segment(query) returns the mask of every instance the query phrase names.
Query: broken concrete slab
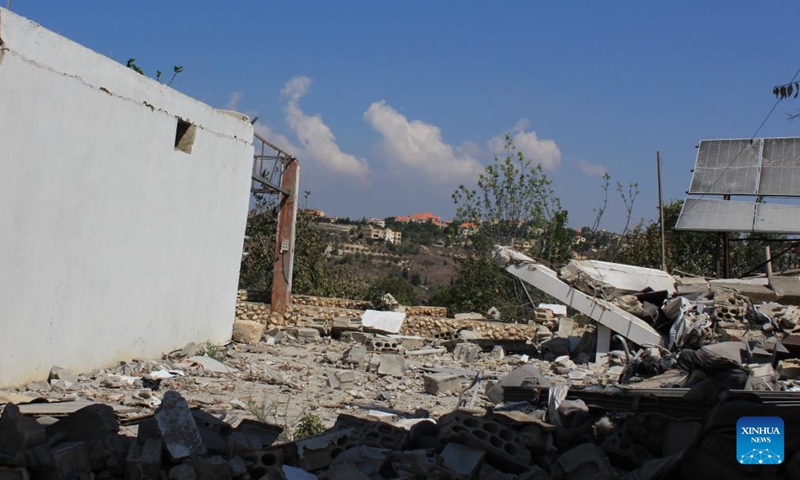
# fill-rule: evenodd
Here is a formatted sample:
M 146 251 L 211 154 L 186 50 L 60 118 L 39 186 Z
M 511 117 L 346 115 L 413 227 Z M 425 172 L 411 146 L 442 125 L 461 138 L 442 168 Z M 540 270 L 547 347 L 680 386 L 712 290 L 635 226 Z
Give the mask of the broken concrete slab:
M 367 348 L 362 345 L 352 346 L 349 350 L 348 349 L 345 353 L 342 361 L 347 364 L 359 364 L 367 362 Z
M 395 354 L 380 354 L 379 359 L 380 363 L 378 367 L 378 374 L 383 375 L 388 375 L 396 377 L 403 377 L 405 368 L 403 356 Z
M 205 447 L 200 436 L 197 426 L 186 401 L 178 392 L 168 391 L 164 396 L 162 403 L 154 416 L 160 436 L 164 441 L 168 452 L 173 460 L 179 460 L 197 454 L 205 453 Z
M 431 373 L 423 376 L 423 387 L 425 392 L 434 395 L 452 393 L 459 393 L 463 388 L 464 377 L 460 375 L 456 375 L 445 373 Z
M 442 461 L 443 466 L 451 470 L 459 475 L 471 476 L 480 469 L 486 455 L 485 451 L 458 443 L 453 442 L 449 442 L 445 447 L 441 453 Z
M 27 417 L 20 413 L 19 407 L 14 404 L 8 404 L 4 409 L 0 421 L 0 452 L 10 455 L 14 455 L 35 446 L 45 443 L 47 439 L 45 427 L 39 423 L 34 419 Z
M 190 361 L 201 366 L 205 370 L 215 373 L 234 373 L 239 371 L 233 367 L 229 367 L 219 361 L 207 356 L 194 356 L 187 359 Z
M 478 358 L 478 354 L 481 352 L 481 348 L 477 345 L 472 343 L 466 342 L 456 344 L 453 353 L 454 357 L 456 361 L 463 362 L 472 363 Z
M 778 362 L 777 373 L 779 374 L 780 378 L 784 380 L 789 379 L 794 379 L 800 377 L 800 359 L 786 359 Z
M 495 404 L 503 402 L 503 387 L 520 386 L 524 384 L 539 385 L 544 385 L 545 381 L 541 371 L 536 366 L 529 364 L 525 364 L 515 369 L 494 385 L 486 394 L 489 400 Z
M 232 340 L 239 343 L 250 344 L 254 344 L 260 342 L 266 330 L 266 325 L 254 321 L 244 320 L 235 320 L 233 324 L 232 336 Z
M 629 265 L 593 260 L 572 260 L 560 270 L 561 278 L 573 285 L 583 285 L 587 287 L 584 291 L 588 293 L 602 292 L 610 296 L 618 296 L 647 291 L 665 291 L 670 295 L 675 293 L 675 278 L 661 270 Z
M 69 441 L 83 441 L 98 440 L 103 438 L 110 434 L 117 433 L 120 427 L 112 406 L 101 404 L 94 404 L 85 407 L 75 412 L 47 427 L 47 432 L 48 436 L 62 435 Z
M 373 330 L 395 334 L 399 333 L 405 319 L 406 314 L 402 312 L 381 311 L 371 310 L 366 310 L 361 318 L 361 322 L 364 327 Z
M 663 345 L 662 335 L 644 321 L 628 313 L 605 300 L 592 297 L 580 291 L 559 279 L 556 272 L 536 262 L 532 259 L 508 247 L 496 246 L 494 252 L 495 260 L 510 273 L 596 321 L 635 343 L 640 345 L 644 344 Z

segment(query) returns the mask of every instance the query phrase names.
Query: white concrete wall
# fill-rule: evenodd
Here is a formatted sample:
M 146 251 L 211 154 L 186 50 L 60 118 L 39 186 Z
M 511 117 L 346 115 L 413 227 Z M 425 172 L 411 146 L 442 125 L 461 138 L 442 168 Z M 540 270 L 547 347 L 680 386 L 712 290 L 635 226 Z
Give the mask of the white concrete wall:
M 79 373 L 135 357 L 154 357 L 193 341 L 223 342 L 230 338 L 249 193 L 253 130 L 245 116 L 216 110 L 6 10 L 0 9 L 0 254 L 0 387 L 44 378 L 53 364 Z M 198 126 L 191 154 L 174 149 L 178 117 Z

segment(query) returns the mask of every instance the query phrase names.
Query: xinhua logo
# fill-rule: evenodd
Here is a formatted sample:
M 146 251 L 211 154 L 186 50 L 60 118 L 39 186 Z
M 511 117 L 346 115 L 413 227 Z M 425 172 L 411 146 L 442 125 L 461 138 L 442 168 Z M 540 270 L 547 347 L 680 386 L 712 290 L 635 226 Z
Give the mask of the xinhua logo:
M 784 423 L 781 417 L 741 417 L 737 423 L 737 461 L 742 464 L 770 464 L 775 465 L 783 462 L 784 454 Z

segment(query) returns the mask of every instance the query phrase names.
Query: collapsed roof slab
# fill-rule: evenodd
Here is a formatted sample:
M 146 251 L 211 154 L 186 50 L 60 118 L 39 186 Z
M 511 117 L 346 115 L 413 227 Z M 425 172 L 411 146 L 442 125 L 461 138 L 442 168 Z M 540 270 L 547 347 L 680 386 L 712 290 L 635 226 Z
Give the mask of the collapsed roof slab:
M 496 246 L 493 253 L 497 263 L 505 268 L 511 274 L 567 305 L 588 316 L 600 324 L 621 335 L 625 338 L 639 345 L 647 344 L 658 345 L 663 345 L 662 335 L 644 321 L 626 312 L 607 301 L 587 295 L 559 279 L 556 272 L 538 263 L 534 260 L 508 247 Z

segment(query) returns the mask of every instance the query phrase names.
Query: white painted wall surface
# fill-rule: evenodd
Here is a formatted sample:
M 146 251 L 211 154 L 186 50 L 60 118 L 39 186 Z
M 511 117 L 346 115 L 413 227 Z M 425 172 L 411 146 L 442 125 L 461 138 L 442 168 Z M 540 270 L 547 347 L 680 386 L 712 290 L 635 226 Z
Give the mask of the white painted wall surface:
M 0 9 L 0 270 L 0 387 L 45 378 L 52 364 L 77 372 L 86 371 L 136 357 L 154 357 L 193 341 L 223 342 L 230 338 L 249 195 L 253 130 L 245 116 L 218 111 L 6 10 Z M 191 154 L 173 148 L 178 116 L 198 126 Z

